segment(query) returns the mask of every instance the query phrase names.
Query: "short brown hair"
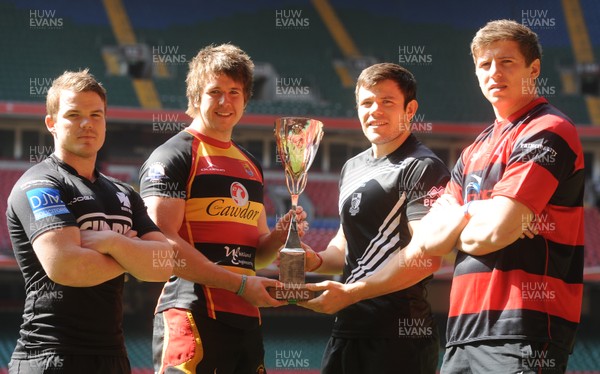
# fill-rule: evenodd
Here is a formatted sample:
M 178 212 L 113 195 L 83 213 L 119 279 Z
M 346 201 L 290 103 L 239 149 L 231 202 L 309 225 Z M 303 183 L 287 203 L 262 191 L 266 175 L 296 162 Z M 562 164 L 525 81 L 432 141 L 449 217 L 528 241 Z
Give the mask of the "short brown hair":
M 530 65 L 536 58 L 541 60 L 542 50 L 537 34 L 527 27 L 512 20 L 503 19 L 489 22 L 477 32 L 472 41 L 471 46 L 471 51 L 474 61 L 477 57 L 477 52 L 495 42 L 505 40 L 518 42 L 521 53 L 525 58 L 526 65 Z
M 391 63 L 379 63 L 366 68 L 362 71 L 357 80 L 355 91 L 355 97 L 358 104 L 358 92 L 361 87 L 370 88 L 384 80 L 391 80 L 395 82 L 404 96 L 404 109 L 409 102 L 416 99 L 417 87 L 417 83 L 415 78 L 412 73 L 405 68 L 397 64 Z
M 186 113 L 192 117 L 199 113 L 195 105 L 197 104 L 209 79 L 219 75 L 224 74 L 243 85 L 244 102 L 246 103 L 250 98 L 252 93 L 254 64 L 248 55 L 238 47 L 234 45 L 226 43 L 218 46 L 211 45 L 201 49 L 189 64 L 189 71 L 186 80 L 187 87 L 186 92 L 188 100 L 188 108 Z
M 59 110 L 60 95 L 62 90 L 69 90 L 75 92 L 86 92 L 90 91 L 98 94 L 104 103 L 104 109 L 106 113 L 107 102 L 106 91 L 102 84 L 96 80 L 94 76 L 89 71 L 87 68 L 85 70 L 76 72 L 72 71 L 66 71 L 54 80 L 50 88 L 47 93 L 46 102 L 46 112 L 55 120 Z

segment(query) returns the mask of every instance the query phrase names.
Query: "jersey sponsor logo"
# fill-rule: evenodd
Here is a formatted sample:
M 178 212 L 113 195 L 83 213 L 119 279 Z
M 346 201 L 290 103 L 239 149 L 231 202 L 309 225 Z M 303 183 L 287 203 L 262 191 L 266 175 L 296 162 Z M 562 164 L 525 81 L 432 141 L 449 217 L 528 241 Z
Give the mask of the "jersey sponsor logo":
M 116 195 L 119 200 L 121 204 L 121 210 L 131 213 L 132 212 L 131 208 L 131 204 L 129 199 L 127 195 L 125 193 L 121 192 L 117 192 Z
M 86 214 L 77 218 L 77 222 L 79 226 L 80 230 L 106 231 L 111 230 L 121 234 L 123 234 L 130 230 L 132 226 L 132 219 L 126 216 L 116 215 L 110 215 L 100 212 Z
M 206 210 L 207 215 L 215 217 L 227 217 L 251 221 L 255 220 L 259 217 L 261 209 L 254 209 L 250 201 L 246 206 L 242 207 L 236 204 L 236 205 L 231 204 L 231 200 L 227 201 L 224 199 L 215 199 L 207 205 Z
M 151 164 L 148 170 L 146 180 L 153 182 L 158 182 L 162 180 L 165 176 L 165 166 L 164 164 L 159 162 L 154 162 L 156 163 Z
M 242 207 L 248 205 L 249 195 L 247 190 L 241 183 L 237 182 L 233 182 L 230 187 L 230 193 L 233 200 L 238 206 Z
M 353 216 L 354 216 L 359 213 L 360 209 L 360 207 L 359 207 L 362 197 L 362 193 L 353 193 L 351 199 L 351 205 L 349 209 L 349 213 Z
M 491 194 L 492 190 L 482 190 L 481 187 L 482 178 L 474 174 L 470 174 L 466 179 L 472 178 L 473 180 L 468 183 L 465 189 L 465 194 L 463 198 L 464 202 L 476 200 L 483 200 L 488 198 Z
M 426 206 L 432 206 L 438 198 L 444 194 L 445 188 L 444 186 L 433 186 L 428 192 L 425 198 L 424 199 L 423 205 Z
M 230 259 L 230 263 L 233 265 L 243 266 L 253 268 L 254 266 L 252 259 L 252 254 L 246 251 L 244 251 L 238 246 L 234 248 L 228 246 L 224 246 L 226 253 L 226 257 Z
M 90 201 L 95 200 L 94 196 L 89 195 L 86 195 L 82 196 L 78 196 L 73 198 L 67 205 L 71 205 L 84 201 Z
M 47 217 L 60 215 L 61 214 L 68 214 L 69 212 L 64 203 L 61 199 L 59 189 L 45 187 L 43 188 L 37 188 L 26 192 L 27 198 L 34 215 L 36 221 Z
M 208 165 L 199 169 L 203 172 L 209 171 L 212 172 L 225 172 L 225 169 L 217 167 L 208 157 L 204 157 L 202 161 Z

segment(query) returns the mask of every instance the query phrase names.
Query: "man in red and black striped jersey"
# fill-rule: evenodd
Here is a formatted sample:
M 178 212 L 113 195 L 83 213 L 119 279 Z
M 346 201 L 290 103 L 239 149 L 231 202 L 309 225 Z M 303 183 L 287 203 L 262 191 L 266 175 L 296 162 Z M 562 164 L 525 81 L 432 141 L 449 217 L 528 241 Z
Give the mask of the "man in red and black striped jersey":
M 541 50 L 536 33 L 512 20 L 491 21 L 475 35 L 471 47 L 480 88 L 494 109 L 497 120 L 463 151 L 444 194 L 420 224 L 427 230 L 417 231 L 408 247 L 397 256 L 400 263 L 391 263 L 375 275 L 356 284 L 329 288 L 330 297 L 339 306 L 406 287 L 419 274 L 409 266 L 403 266 L 424 253 L 442 255 L 458 247 L 451 293 L 447 332 L 447 347 L 442 368 L 442 373 L 561 373 L 565 371 L 580 319 L 583 288 L 583 255 L 584 245 L 583 204 L 584 170 L 582 147 L 574 125 L 566 116 L 537 94 L 536 80 L 541 73 Z
M 226 44 L 203 48 L 191 62 L 187 79 L 188 113 L 193 119 L 191 125 L 157 148 L 141 168 L 141 192 L 151 216 L 174 246 L 174 276 L 166 283 L 158 302 L 154 324 L 153 347 L 155 373 L 264 373 L 264 352 L 258 306 L 278 306 L 285 303 L 271 298 L 266 290 L 266 286 L 277 286 L 277 281 L 255 276 L 255 268 L 271 264 L 286 239 L 284 222 L 277 223 L 278 230 L 269 232 L 263 201 L 263 172 L 256 159 L 232 140 L 232 131 L 239 121 L 251 94 L 254 65 L 248 55 L 235 46 Z M 299 219 L 303 220 L 306 214 L 299 208 Z M 290 212 L 285 217 L 289 223 Z

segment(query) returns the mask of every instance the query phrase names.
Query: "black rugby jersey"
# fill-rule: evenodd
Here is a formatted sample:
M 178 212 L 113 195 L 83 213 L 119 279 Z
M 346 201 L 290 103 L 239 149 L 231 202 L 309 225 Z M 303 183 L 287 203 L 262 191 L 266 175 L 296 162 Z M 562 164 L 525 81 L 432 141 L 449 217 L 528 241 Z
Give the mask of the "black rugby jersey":
M 123 275 L 93 287 L 71 287 L 58 284 L 49 279 L 34 251 L 31 243 L 39 235 L 50 230 L 68 226 L 77 226 L 82 230 L 104 230 L 108 229 L 122 233 L 132 229 L 138 231 L 138 237 L 158 229 L 149 217 L 142 199 L 130 186 L 95 171 L 97 178 L 93 183 L 77 174 L 76 170 L 52 154 L 42 162 L 27 170 L 14 186 L 8 199 L 7 218 L 9 232 L 16 259 L 25 280 L 26 297 L 20 334 L 13 357 L 19 359 L 57 352 L 71 354 L 126 355 L 122 327 L 122 296 L 124 279 Z
M 347 243 L 347 247 L 343 278 L 345 283 L 352 283 L 364 278 L 381 268 L 391 256 L 410 242 L 411 238 L 408 222 L 421 219 L 429 210 L 431 205 L 442 194 L 449 179 L 448 169 L 436 155 L 417 140 L 414 135 L 410 135 L 400 147 L 387 156 L 377 159 L 373 158 L 371 148 L 351 159 L 345 164 L 341 174 L 339 203 L 341 222 Z M 356 303 L 338 312 L 332 335 L 336 337 L 389 337 L 414 338 L 415 332 L 424 337 L 436 334 L 429 304 L 426 298 L 426 285 L 429 278 L 407 289 Z

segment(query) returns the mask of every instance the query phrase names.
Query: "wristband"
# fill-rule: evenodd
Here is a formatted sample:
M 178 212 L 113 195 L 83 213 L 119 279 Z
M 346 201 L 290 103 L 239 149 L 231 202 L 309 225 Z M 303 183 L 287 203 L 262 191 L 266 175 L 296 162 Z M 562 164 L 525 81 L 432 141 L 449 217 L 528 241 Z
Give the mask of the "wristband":
M 472 217 L 470 213 L 469 214 L 469 210 L 470 204 L 474 201 L 472 200 L 468 202 L 463 206 L 463 210 L 464 216 L 467 220 L 471 218 Z
M 241 277 L 241 283 L 239 288 L 237 292 L 235 293 L 239 296 L 241 296 L 243 293 L 244 292 L 247 280 L 247 275 L 243 274 Z
M 319 260 L 319 264 L 315 267 L 312 269 L 308 270 L 308 272 L 312 272 L 315 271 L 321 267 L 323 263 L 323 259 L 321 255 L 319 253 L 315 252 L 314 252 L 316 256 Z

